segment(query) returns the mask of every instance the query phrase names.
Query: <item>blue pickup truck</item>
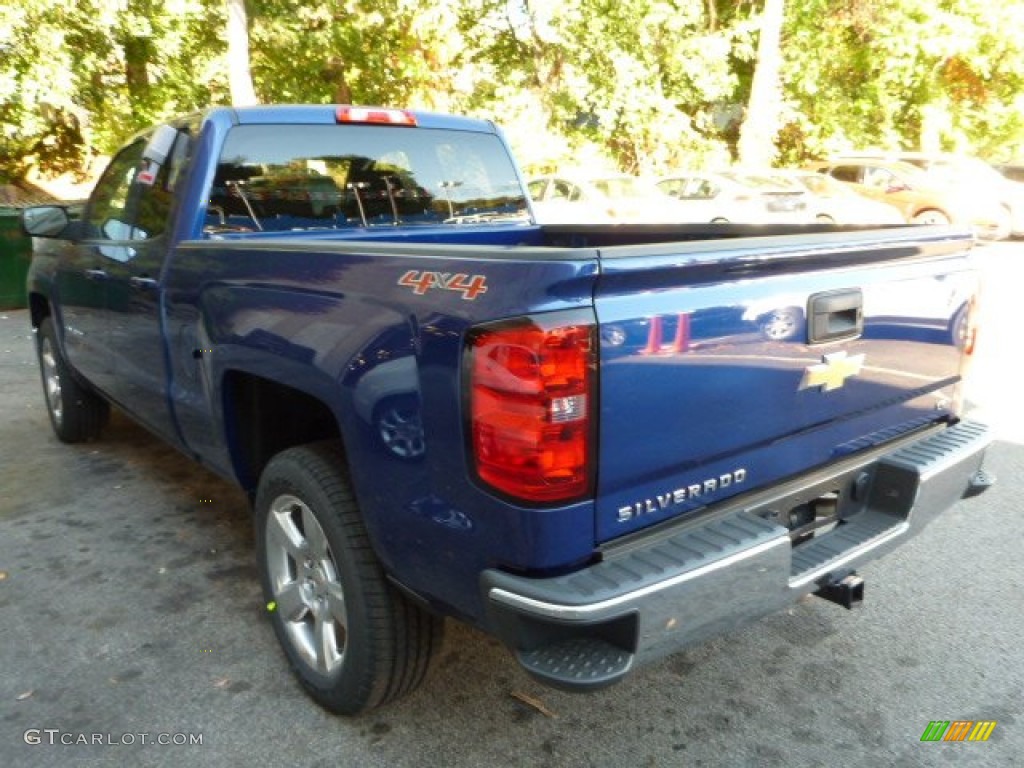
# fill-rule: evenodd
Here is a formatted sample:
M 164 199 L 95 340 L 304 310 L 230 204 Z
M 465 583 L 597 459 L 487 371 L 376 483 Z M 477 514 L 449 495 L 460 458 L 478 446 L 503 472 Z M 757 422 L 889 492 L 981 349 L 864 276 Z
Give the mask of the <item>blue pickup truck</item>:
M 399 110 L 335 106 L 214 108 L 141 133 L 114 156 L 79 217 L 56 205 L 25 209 L 22 227 L 38 240 L 27 284 L 46 401 L 56 437 L 70 444 L 99 436 L 112 404 L 203 465 L 241 485 L 252 498 L 260 573 L 271 620 L 288 660 L 308 692 L 328 710 L 351 715 L 395 699 L 421 683 L 440 645 L 445 617 L 466 621 L 500 638 L 538 680 L 570 690 L 594 689 L 618 681 L 637 665 L 742 625 L 812 593 L 849 607 L 864 596 L 858 567 L 906 541 L 945 508 L 991 484 L 981 465 L 990 430 L 963 418 L 963 376 L 974 348 L 978 277 L 971 263 L 972 233 L 948 228 L 697 225 L 539 226 L 501 131 L 490 122 Z

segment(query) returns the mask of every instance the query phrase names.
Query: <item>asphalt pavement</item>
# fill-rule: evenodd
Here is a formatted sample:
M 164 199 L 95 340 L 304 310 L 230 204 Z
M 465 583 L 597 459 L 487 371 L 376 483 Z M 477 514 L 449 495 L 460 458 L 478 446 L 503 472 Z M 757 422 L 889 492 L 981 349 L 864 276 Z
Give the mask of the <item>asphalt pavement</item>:
M 1018 320 L 1024 274 L 1024 243 L 983 246 L 977 254 L 987 277 L 983 324 L 970 392 L 980 414 L 999 425 L 1000 440 L 989 452 L 988 467 L 1000 477 L 997 486 L 980 498 L 961 502 L 899 551 L 860 570 L 866 581 L 865 603 L 850 612 L 814 597 L 744 629 L 642 669 L 617 687 L 584 696 L 553 691 L 530 680 L 496 641 L 452 621 L 435 671 L 419 691 L 398 703 L 353 720 L 328 715 L 304 695 L 289 671 L 267 621 L 254 566 L 253 535 L 246 499 L 236 488 L 187 460 L 117 413 L 100 442 L 68 447 L 54 439 L 45 413 L 27 311 L 0 312 L 0 767 L 62 766 L 359 766 L 395 768 L 537 766 L 1009 766 L 1024 763 L 1024 526 L 1019 496 L 1024 468 L 1024 410 L 1020 405 Z M 930 722 L 995 721 L 987 742 L 921 742 Z

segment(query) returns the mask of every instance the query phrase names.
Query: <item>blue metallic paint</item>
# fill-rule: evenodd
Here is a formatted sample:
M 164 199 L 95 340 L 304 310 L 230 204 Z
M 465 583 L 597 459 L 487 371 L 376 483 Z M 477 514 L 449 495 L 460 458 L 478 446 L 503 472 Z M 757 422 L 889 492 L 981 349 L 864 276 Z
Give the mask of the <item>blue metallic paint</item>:
M 830 263 L 827 243 L 812 253 L 817 270 L 801 263 L 799 251 L 808 252 L 806 241 L 791 245 L 780 237 L 774 254 L 769 238 L 754 260 L 744 248 L 695 249 L 696 254 L 667 253 L 660 259 L 649 255 L 621 262 L 603 258 L 596 305 L 602 328 L 617 326 L 627 332 L 602 344 L 599 483 L 597 534 L 602 542 L 834 460 L 851 440 L 896 425 L 949 419 L 958 394 L 960 351 L 950 334 L 923 341 L 914 330 L 879 314 L 879 292 L 895 293 L 902 317 L 915 318 L 937 310 L 950 312 L 935 324 L 950 327 L 962 301 L 949 302 L 947 296 L 971 297 L 977 289 L 977 276 L 965 267 L 962 243 L 954 239 L 905 253 L 902 260 L 858 266 L 838 252 Z M 757 322 L 771 307 L 805 307 L 811 294 L 854 286 L 864 289 L 865 335 L 837 343 L 807 345 L 803 317 L 799 335 L 786 340 L 766 339 Z M 806 367 L 839 350 L 867 356 L 864 370 L 833 392 L 799 388 Z M 742 468 L 747 482 L 662 505 L 657 498 Z M 679 322 L 680 315 L 690 317 L 689 335 L 684 344 L 645 344 L 654 317 L 664 318 L 663 326 Z M 640 503 L 644 512 L 620 521 L 621 511 Z

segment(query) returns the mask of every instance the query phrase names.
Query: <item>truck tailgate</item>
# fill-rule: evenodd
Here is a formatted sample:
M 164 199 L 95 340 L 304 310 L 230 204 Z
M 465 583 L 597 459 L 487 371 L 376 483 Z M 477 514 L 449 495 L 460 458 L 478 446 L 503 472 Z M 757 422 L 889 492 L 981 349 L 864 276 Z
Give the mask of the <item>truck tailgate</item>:
M 912 228 L 889 231 L 766 237 L 704 243 L 604 248 L 595 302 L 600 329 L 600 424 L 596 531 L 602 542 L 659 522 L 688 515 L 731 496 L 756 489 L 957 415 L 964 348 L 972 343 L 968 317 L 978 282 L 968 257 L 972 236 L 957 231 Z

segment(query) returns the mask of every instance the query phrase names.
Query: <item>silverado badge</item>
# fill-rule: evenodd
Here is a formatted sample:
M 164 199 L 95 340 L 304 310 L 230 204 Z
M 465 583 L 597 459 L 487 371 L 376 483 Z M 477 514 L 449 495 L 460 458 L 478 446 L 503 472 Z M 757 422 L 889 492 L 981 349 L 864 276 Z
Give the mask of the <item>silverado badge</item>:
M 820 391 L 827 392 L 843 387 L 846 378 L 856 375 L 861 371 L 866 357 L 863 353 L 850 358 L 844 350 L 836 353 L 823 355 L 821 363 L 810 365 L 805 368 L 798 390 L 802 390 L 814 387 L 821 387 Z

